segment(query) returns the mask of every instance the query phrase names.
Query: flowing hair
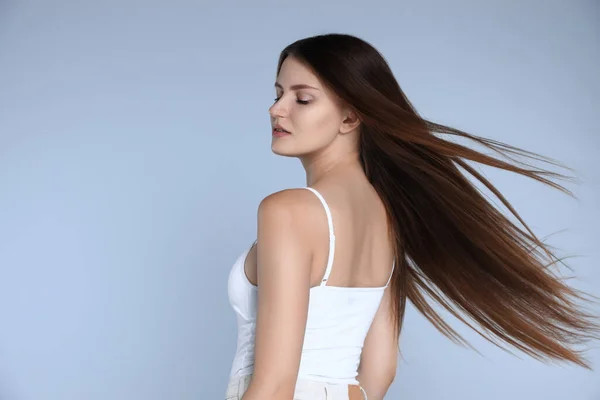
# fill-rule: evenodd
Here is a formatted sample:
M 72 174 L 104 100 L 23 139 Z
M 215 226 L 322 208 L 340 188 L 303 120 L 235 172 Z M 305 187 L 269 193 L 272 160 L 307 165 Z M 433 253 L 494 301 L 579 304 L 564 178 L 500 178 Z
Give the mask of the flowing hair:
M 401 89 L 383 56 L 370 44 L 355 36 L 343 34 L 323 34 L 295 41 L 281 52 L 277 69 L 278 74 L 285 59 L 290 56 L 307 66 L 343 103 L 352 107 L 361 119 L 359 150 L 361 163 L 366 175 L 385 205 L 394 246 L 396 265 L 391 282 L 393 315 L 396 331 L 400 335 L 407 299 L 442 333 L 457 343 L 469 344 L 432 308 L 432 299 L 489 341 L 506 350 L 508 345 L 540 360 L 565 360 L 591 369 L 579 345 L 598 337 L 599 327 L 596 318 L 581 307 L 580 301 L 590 302 L 593 297 L 567 285 L 554 267 L 565 262 L 536 236 L 502 194 L 468 162 L 473 162 L 521 174 L 569 194 L 569 190 L 554 181 L 568 176 L 538 168 L 524 161 L 535 161 L 560 166 L 557 162 L 530 152 L 429 121 L 418 114 Z M 469 176 L 482 184 L 508 209 L 519 225 L 500 212 L 470 180 Z M 501 157 L 493 157 L 444 138 L 468 139 Z

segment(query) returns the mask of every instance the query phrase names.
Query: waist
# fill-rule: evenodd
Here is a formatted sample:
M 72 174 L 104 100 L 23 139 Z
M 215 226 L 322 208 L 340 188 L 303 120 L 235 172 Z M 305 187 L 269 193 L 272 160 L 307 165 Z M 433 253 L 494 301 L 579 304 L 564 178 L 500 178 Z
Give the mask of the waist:
M 357 378 L 361 352 L 361 347 L 350 347 L 346 348 L 337 348 L 303 349 L 300 362 L 298 374 L 298 380 L 302 380 L 335 384 L 358 384 Z M 235 356 L 230 374 L 230 378 L 240 377 L 250 375 L 254 372 L 254 350 L 253 346 L 244 346 L 239 348 Z
M 310 379 L 300 378 L 296 383 L 294 395 L 294 399 L 303 400 L 337 399 L 344 400 L 367 400 L 367 395 L 363 388 L 358 384 L 323 382 Z M 252 375 L 230 378 L 225 395 L 225 399 L 241 399 L 243 394 L 247 389 L 251 381 Z

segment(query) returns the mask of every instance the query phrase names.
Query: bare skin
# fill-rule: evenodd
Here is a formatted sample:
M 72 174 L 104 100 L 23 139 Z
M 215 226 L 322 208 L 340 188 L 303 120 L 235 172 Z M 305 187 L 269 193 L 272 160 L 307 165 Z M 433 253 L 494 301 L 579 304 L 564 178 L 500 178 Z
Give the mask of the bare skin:
M 292 134 L 272 138 L 272 151 L 280 155 L 299 158 L 306 172 L 307 186 L 314 187 L 323 195 L 331 209 L 336 238 L 335 257 L 328 285 L 350 287 L 380 287 L 386 285 L 391 269 L 393 256 L 384 205 L 360 166 L 357 147 L 360 121 L 351 109 L 342 105 L 303 64 L 292 58 L 287 58 L 276 81 L 277 101 L 269 110 L 272 125 L 279 124 Z M 259 287 L 255 351 L 255 367 L 252 381 L 243 399 L 292 399 L 298 373 L 307 315 L 310 288 L 319 284 L 325 271 L 329 248 L 327 219 L 320 200 L 310 191 L 301 189 L 287 189 L 270 195 L 261 201 L 258 211 L 258 243 L 250 250 L 243 268 L 249 280 Z M 389 313 L 389 290 L 385 290 L 384 299 L 366 339 L 358 379 L 367 392 L 370 399 L 381 399 L 393 380 L 396 369 L 397 343 Z M 298 84 L 309 85 L 314 88 L 291 88 Z

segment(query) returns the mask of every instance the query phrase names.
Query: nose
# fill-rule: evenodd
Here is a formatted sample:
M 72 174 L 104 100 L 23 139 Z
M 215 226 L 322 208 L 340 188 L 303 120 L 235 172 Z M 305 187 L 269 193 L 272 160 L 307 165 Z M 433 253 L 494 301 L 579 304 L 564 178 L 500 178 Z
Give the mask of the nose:
M 269 113 L 272 118 L 280 118 L 284 117 L 287 111 L 285 109 L 282 105 L 280 101 L 276 101 L 269 109 Z

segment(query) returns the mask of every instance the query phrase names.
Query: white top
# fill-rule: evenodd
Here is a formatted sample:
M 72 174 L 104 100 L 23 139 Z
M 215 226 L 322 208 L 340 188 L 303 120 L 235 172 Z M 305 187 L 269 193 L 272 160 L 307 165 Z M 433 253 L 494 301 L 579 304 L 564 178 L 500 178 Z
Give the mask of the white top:
M 330 209 L 322 195 L 312 187 L 305 187 L 319 198 L 326 211 L 329 229 L 329 254 L 327 266 L 321 285 L 310 288 L 309 308 L 298 378 L 324 382 L 358 384 L 356 379 L 364 341 L 382 299 L 384 291 L 389 284 L 392 274 L 384 287 L 341 287 L 326 285 L 331 272 L 335 251 L 335 237 Z M 244 262 L 252 246 L 238 257 L 230 272 L 228 282 L 228 294 L 230 303 L 237 317 L 238 331 L 237 348 L 233 362 L 230 377 L 239 377 L 252 374 L 254 367 L 254 350 L 258 288 L 249 281 L 244 270 Z

